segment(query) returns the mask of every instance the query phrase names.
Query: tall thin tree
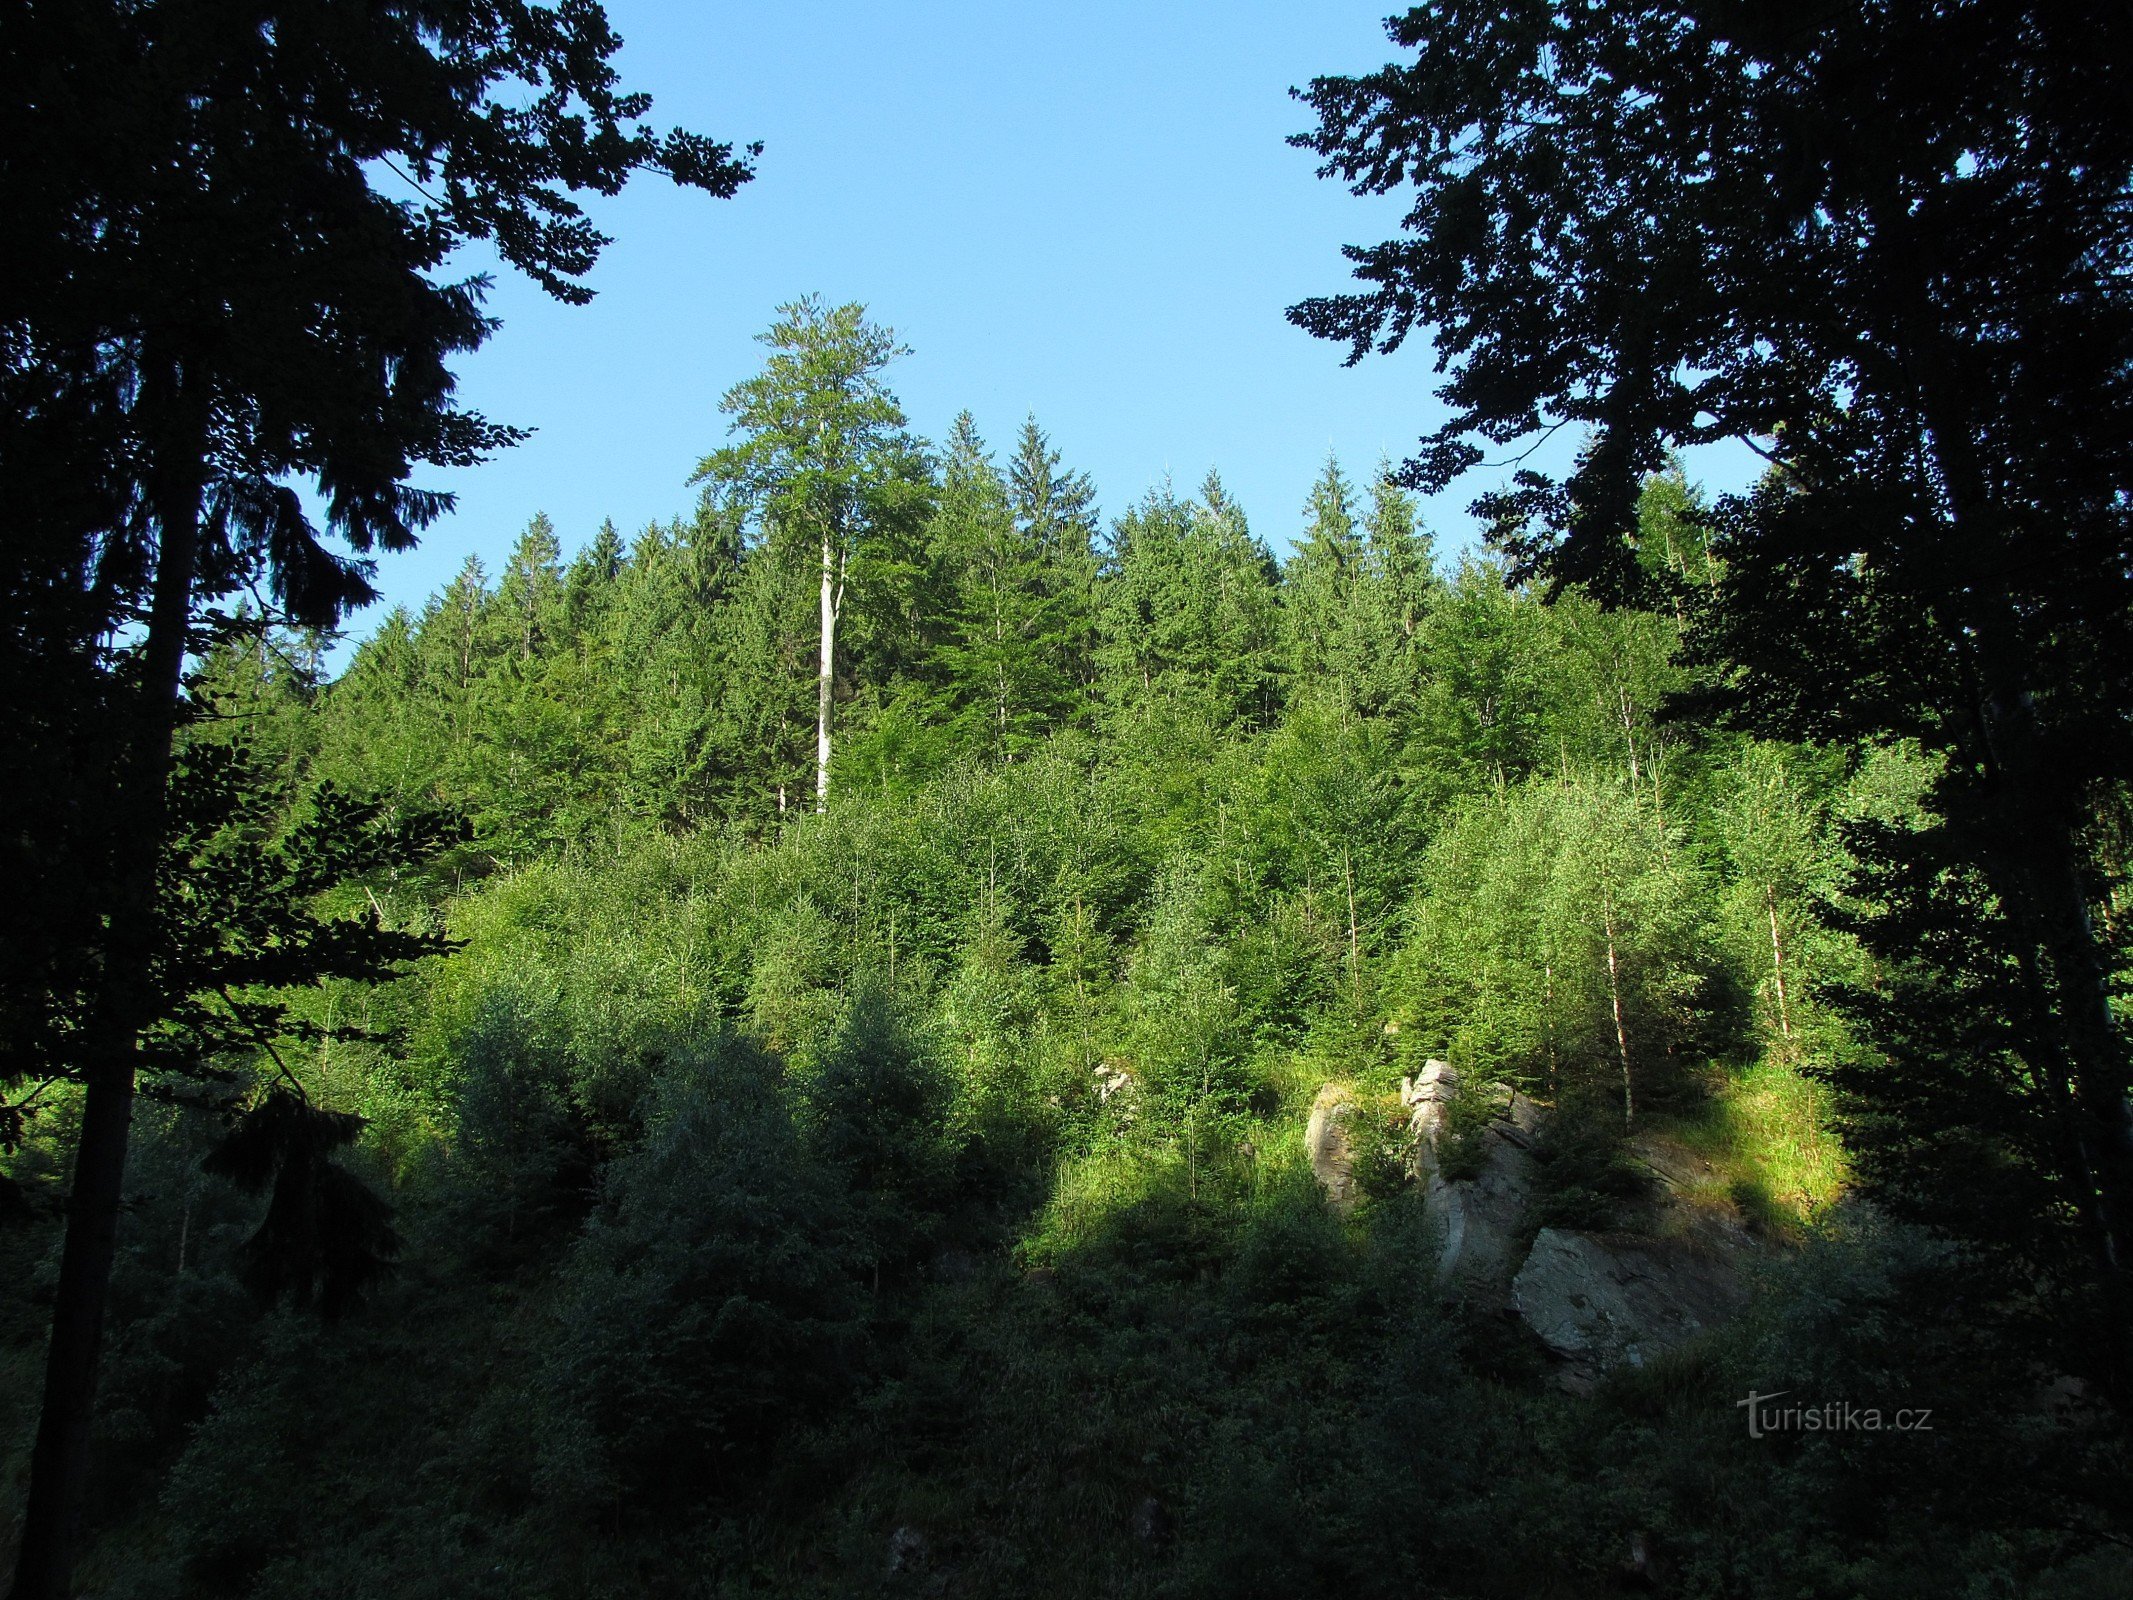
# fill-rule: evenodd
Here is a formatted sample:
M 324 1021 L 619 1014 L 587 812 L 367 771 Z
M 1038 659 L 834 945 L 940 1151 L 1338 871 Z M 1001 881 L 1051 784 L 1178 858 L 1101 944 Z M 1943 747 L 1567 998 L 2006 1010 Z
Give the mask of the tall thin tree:
M 703 458 L 690 482 L 718 484 L 752 518 L 757 538 L 807 540 L 817 554 L 819 636 L 816 663 L 815 810 L 827 810 L 831 762 L 838 633 L 855 564 L 875 553 L 881 543 L 915 527 L 929 498 L 931 481 L 922 449 L 882 374 L 906 349 L 889 328 L 868 322 L 862 304 L 829 307 L 816 295 L 778 307 L 779 320 L 758 339 L 772 351 L 761 373 L 732 387 L 721 402 L 737 441 Z

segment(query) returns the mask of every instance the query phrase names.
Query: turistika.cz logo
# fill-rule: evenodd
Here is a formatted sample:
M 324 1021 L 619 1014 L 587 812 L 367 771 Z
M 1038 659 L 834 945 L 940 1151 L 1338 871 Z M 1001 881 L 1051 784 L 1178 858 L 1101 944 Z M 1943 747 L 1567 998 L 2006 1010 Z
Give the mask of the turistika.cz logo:
M 1782 1390 L 1766 1396 L 1751 1390 L 1747 1398 L 1734 1404 L 1746 1410 L 1749 1437 L 1759 1439 L 1773 1433 L 1798 1432 L 1888 1431 L 1931 1431 L 1932 1408 L 1904 1408 L 1889 1412 L 1844 1401 L 1780 1406 L 1774 1403 L 1793 1393 Z

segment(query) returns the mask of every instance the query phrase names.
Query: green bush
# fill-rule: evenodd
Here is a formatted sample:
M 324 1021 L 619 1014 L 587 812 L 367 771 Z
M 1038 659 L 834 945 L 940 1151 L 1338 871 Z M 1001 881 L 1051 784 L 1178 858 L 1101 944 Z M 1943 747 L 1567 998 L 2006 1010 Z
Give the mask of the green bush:
M 778 1063 L 741 1041 L 712 1040 L 672 1064 L 655 1097 L 643 1147 L 609 1166 L 603 1199 L 563 1268 L 554 1328 L 541 1370 L 543 1482 L 568 1505 L 647 1513 L 734 1486 L 760 1465 L 782 1432 L 848 1391 L 860 1306 L 854 1275 L 869 1251 L 865 1229 L 836 1174 L 808 1151 L 796 1128 Z

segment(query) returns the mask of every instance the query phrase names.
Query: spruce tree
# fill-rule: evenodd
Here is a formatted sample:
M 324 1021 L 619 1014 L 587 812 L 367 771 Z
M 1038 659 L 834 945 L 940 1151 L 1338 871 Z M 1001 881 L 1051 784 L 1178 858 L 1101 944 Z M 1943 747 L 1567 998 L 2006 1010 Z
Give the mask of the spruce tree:
M 1046 593 L 1055 603 L 1070 675 L 1085 689 L 1093 682 L 1097 582 L 1101 567 L 1097 546 L 1099 524 L 1095 486 L 1086 473 L 1064 469 L 1060 455 L 1032 416 L 1025 419 L 1007 470 L 1008 497 L 1019 529 L 1039 549 L 1047 572 Z
M 1117 523 L 1112 542 L 1111 570 L 1104 583 L 1097 657 L 1105 699 L 1114 710 L 1145 719 L 1151 711 L 1179 712 L 1211 729 L 1264 726 L 1275 713 L 1278 678 L 1279 618 L 1272 560 L 1222 486 L 1218 475 L 1210 471 L 1198 503 L 1180 500 L 1168 486 L 1152 490 Z
M 1072 593 L 1052 552 L 1075 531 L 1057 506 L 1025 499 L 1030 514 L 1020 516 L 967 411 L 955 421 L 943 466 L 939 502 L 933 526 L 936 557 L 947 570 L 949 616 L 936 655 L 942 666 L 949 717 L 962 745 L 1005 760 L 1023 753 L 1071 711 L 1078 691 L 1073 674 L 1077 627 Z
M 1281 603 L 1289 637 L 1290 669 L 1297 684 L 1323 684 L 1345 711 L 1357 704 L 1364 670 L 1358 601 L 1365 581 L 1363 533 L 1358 525 L 1353 488 L 1331 452 L 1306 502 L 1304 534 L 1282 572 Z

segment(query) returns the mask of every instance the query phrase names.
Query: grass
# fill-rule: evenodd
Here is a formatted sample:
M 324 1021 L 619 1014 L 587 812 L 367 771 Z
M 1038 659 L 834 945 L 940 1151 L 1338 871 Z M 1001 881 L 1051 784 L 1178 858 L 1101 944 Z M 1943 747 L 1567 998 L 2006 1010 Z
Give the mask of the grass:
M 1684 1146 L 1711 1164 L 1727 1198 L 1760 1230 L 1782 1236 L 1798 1235 L 1842 1196 L 1849 1180 L 1845 1152 L 1830 1123 L 1826 1089 L 1791 1062 L 1769 1054 L 1744 1068 L 1723 1074 L 1705 1110 L 1671 1131 Z

